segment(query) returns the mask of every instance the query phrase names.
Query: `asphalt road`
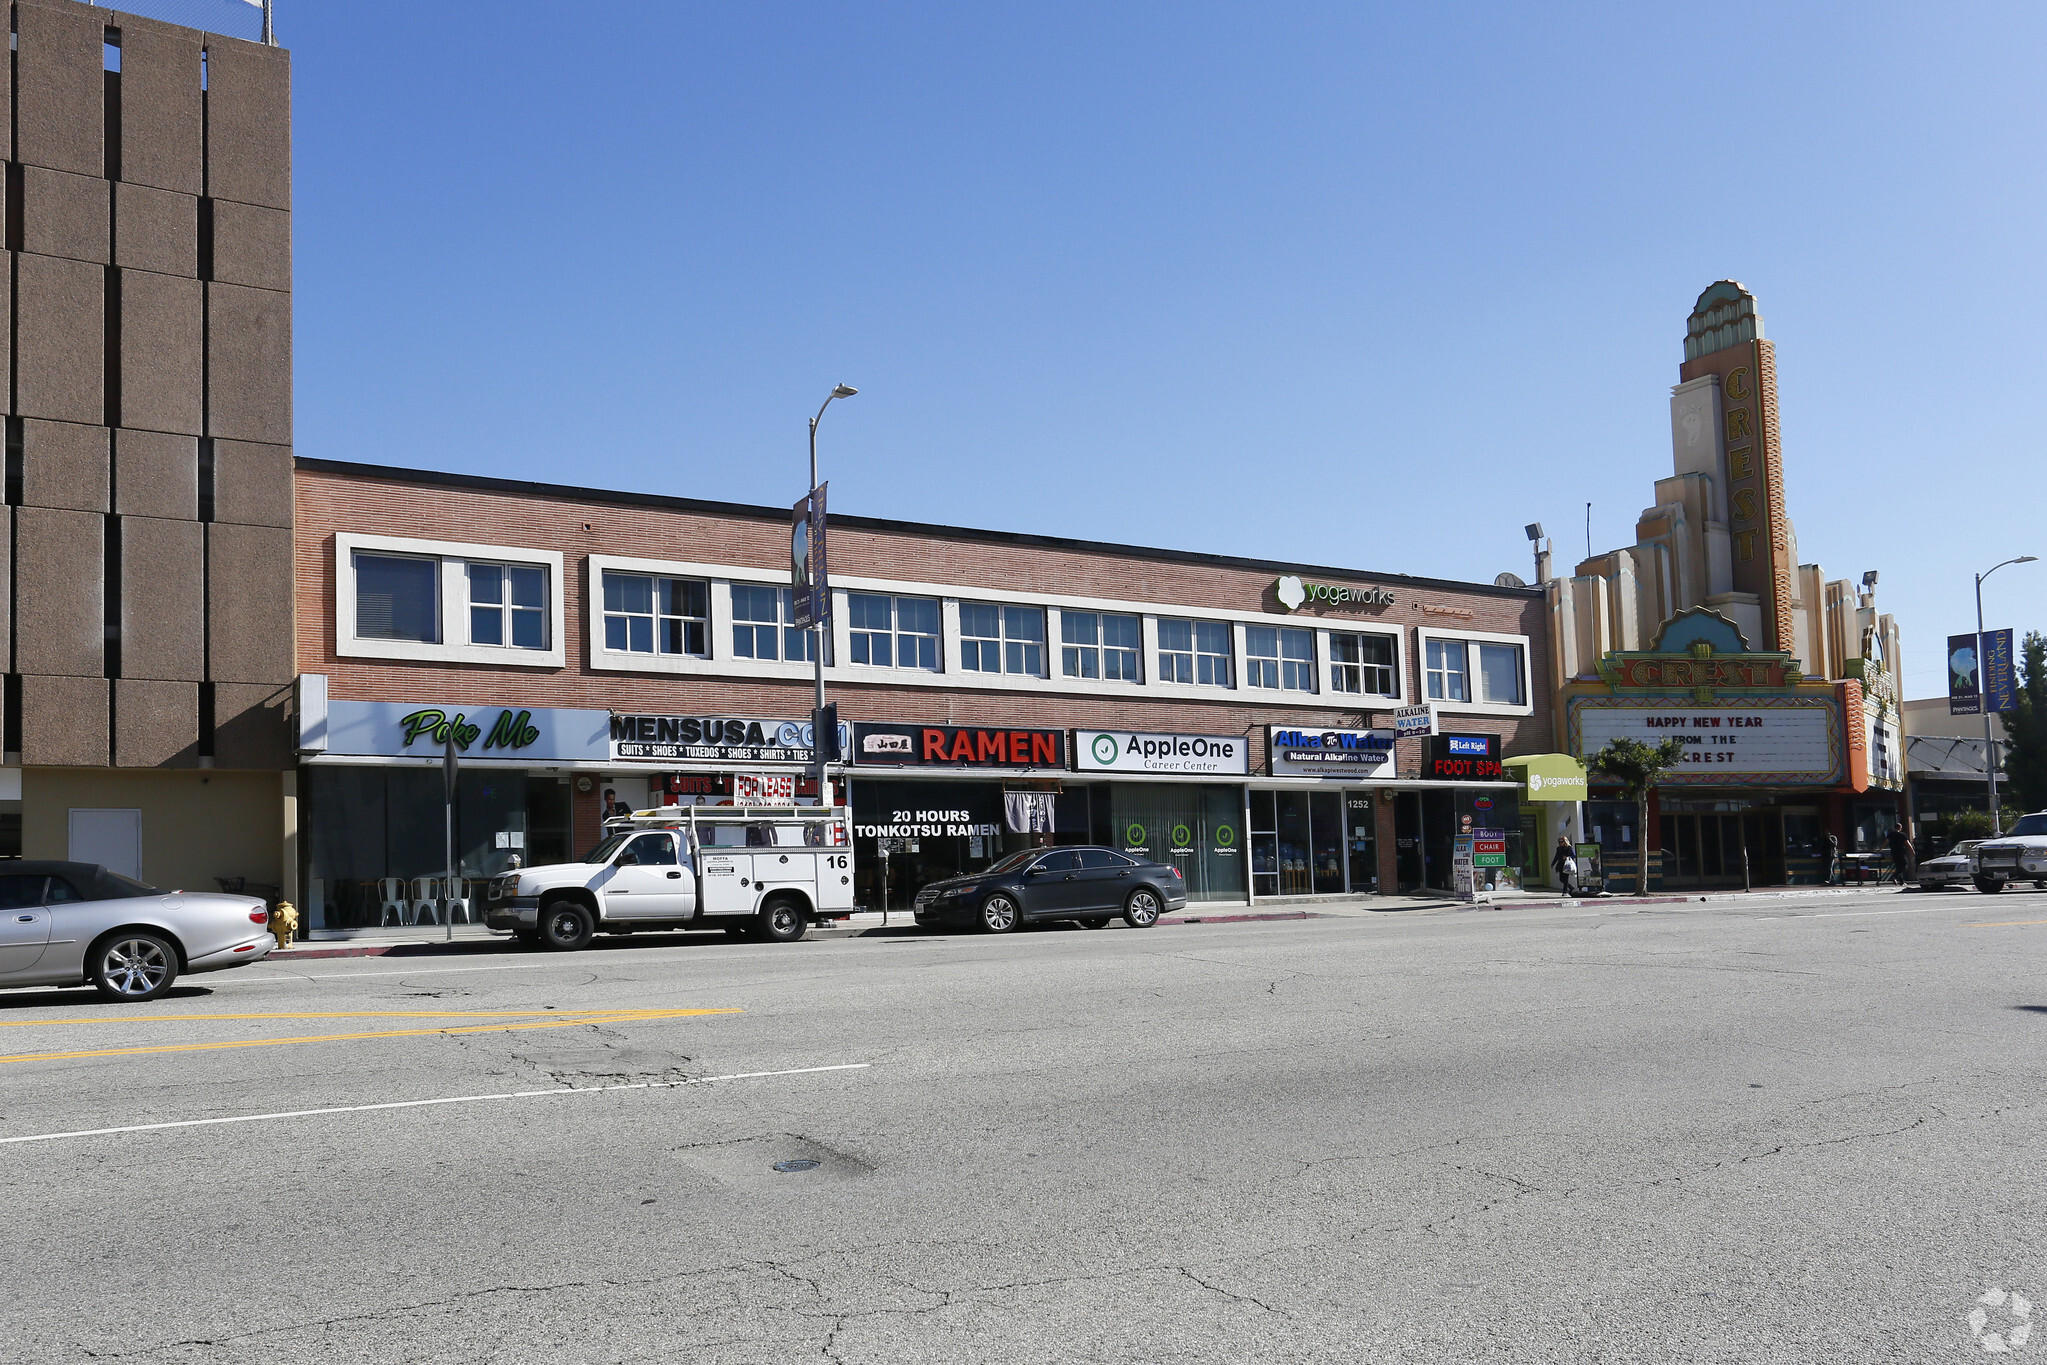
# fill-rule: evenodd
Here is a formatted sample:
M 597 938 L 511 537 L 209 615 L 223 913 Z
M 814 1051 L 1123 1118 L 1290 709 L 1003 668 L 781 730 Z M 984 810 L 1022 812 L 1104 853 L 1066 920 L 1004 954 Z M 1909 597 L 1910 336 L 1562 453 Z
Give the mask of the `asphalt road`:
M 2047 1189 L 2040 1090 L 2047 1028 L 2047 894 L 1953 892 L 1680 906 L 1505 910 L 980 937 L 905 935 L 774 946 L 701 939 L 633 939 L 581 954 L 313 961 L 199 978 L 155 1006 L 107 1007 L 81 991 L 0 994 L 0 1173 L 6 1205 L 0 1358 L 22 1361 L 309 1362 L 1538 1361 L 1966 1361 L 2031 1319 L 1977 1298 L 1997 1288 L 2047 1306 Z M 20 1141 L 55 1134 L 308 1110 L 342 1111 Z

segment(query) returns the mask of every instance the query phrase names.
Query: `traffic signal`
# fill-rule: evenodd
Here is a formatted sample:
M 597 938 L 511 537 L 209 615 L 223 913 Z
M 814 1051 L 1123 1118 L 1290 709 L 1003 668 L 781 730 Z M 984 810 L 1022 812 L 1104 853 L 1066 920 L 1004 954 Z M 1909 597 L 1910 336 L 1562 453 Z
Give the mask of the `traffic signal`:
M 814 739 L 818 760 L 824 764 L 841 762 L 843 757 L 839 744 L 838 708 L 836 703 L 830 703 L 814 711 Z

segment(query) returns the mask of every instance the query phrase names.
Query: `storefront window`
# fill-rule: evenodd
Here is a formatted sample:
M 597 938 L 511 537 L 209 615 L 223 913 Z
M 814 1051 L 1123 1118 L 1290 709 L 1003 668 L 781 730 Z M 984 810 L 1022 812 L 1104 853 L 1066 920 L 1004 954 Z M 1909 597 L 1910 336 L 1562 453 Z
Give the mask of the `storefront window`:
M 1343 798 L 1338 792 L 1252 791 L 1250 795 L 1253 886 L 1259 895 L 1341 894 L 1346 890 L 1347 836 Z M 1370 848 L 1369 822 L 1367 818 L 1366 849 Z
M 1044 610 L 1037 608 L 971 603 L 960 604 L 962 664 L 966 671 L 1043 676 L 1044 652 L 1046 634 Z
M 414 879 L 446 877 L 445 814 L 441 773 L 431 768 L 363 768 L 319 765 L 304 771 L 303 821 L 309 849 L 307 880 L 312 929 L 368 928 L 402 919 L 384 912 L 388 903 L 414 901 Z M 524 770 L 470 770 L 460 773 L 455 813 L 458 890 L 478 907 L 486 880 L 510 867 L 515 856 L 527 867 L 569 859 L 569 787 L 553 775 L 529 776 Z
M 1186 881 L 1190 902 L 1246 900 L 1241 788 L 1221 785 L 1117 783 L 1107 785 L 1110 845 L 1129 854 L 1178 867 Z M 1097 802 L 1103 789 L 1096 788 Z
M 353 556 L 356 598 L 356 635 L 363 638 L 438 643 L 439 562 L 433 559 L 356 552 Z
M 1334 633 L 1330 638 L 1332 691 L 1393 697 L 1399 696 L 1395 667 L 1396 649 L 1393 637 L 1373 634 Z
M 1139 682 L 1140 625 L 1137 616 L 1104 613 L 1061 611 L 1062 663 L 1064 676 L 1130 682 Z
M 1161 681 L 1226 688 L 1232 686 L 1230 626 L 1222 622 L 1161 619 L 1158 623 L 1159 641 L 1159 672 Z
M 851 661 L 860 665 L 939 671 L 939 607 L 936 600 L 857 593 L 848 596 L 851 631 L 850 642 Z
M 708 584 L 702 581 L 623 573 L 606 570 L 603 574 L 605 648 L 617 652 L 708 657 Z

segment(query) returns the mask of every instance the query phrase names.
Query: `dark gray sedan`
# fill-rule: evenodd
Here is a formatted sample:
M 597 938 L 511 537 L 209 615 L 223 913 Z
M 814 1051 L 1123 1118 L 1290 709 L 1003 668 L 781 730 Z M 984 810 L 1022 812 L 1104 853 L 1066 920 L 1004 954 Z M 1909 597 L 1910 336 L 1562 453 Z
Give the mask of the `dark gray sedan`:
M 264 958 L 273 946 L 266 902 L 254 897 L 213 893 L 165 892 L 93 864 L 67 862 L 0 860 L 0 988 L 92 984 L 108 1000 L 147 1001 L 163 993 L 178 975 L 231 968 Z
M 1139 859 L 1113 849 L 1087 846 L 1028 850 L 1011 854 L 983 871 L 926 885 L 917 893 L 914 913 L 918 924 L 973 923 L 987 933 L 1007 933 L 1032 920 L 1071 920 L 1090 928 L 1104 927 L 1119 914 L 1131 927 L 1150 928 L 1167 911 L 1186 906 L 1186 885 L 1177 867 Z

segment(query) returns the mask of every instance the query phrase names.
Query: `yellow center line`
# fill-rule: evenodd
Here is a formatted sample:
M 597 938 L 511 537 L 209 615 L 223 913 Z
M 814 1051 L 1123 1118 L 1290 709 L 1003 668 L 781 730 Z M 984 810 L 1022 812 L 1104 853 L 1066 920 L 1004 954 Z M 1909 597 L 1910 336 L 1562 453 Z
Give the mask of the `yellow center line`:
M 2047 924 L 2047 920 L 2000 922 L 1967 924 L 1961 927 L 2018 927 Z
M 609 1009 L 560 1010 L 550 1009 L 449 1011 L 396 1010 L 212 1014 L 200 1013 L 166 1016 L 116 1015 L 88 1018 L 0 1020 L 0 1026 L 77 1025 L 116 1023 L 368 1018 L 484 1018 L 540 1016 L 607 1016 L 623 1013 L 643 1012 L 637 1007 L 617 1007 Z M 652 1010 L 645 1012 L 658 1016 L 707 1011 L 678 1011 Z
M 608 1011 L 342 1012 L 333 1014 L 213 1016 L 222 1019 L 415 1017 L 523 1019 L 529 1022 L 499 1022 L 430 1028 L 358 1032 L 265 1039 L 250 1039 L 0 1056 L 0 1063 L 69 1060 L 371 1039 L 550 1029 L 588 1024 L 639 1022 L 744 1012 L 736 1008 L 701 1008 L 693 1009 L 627 1009 Z

